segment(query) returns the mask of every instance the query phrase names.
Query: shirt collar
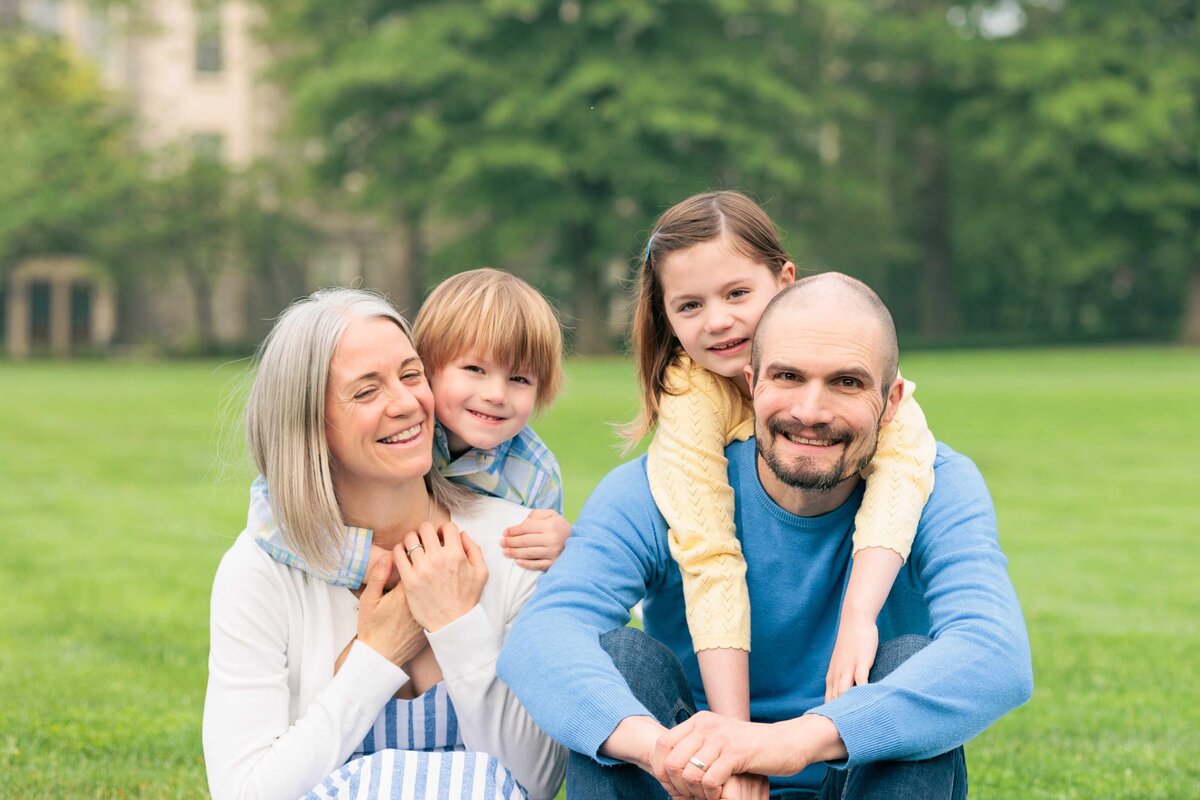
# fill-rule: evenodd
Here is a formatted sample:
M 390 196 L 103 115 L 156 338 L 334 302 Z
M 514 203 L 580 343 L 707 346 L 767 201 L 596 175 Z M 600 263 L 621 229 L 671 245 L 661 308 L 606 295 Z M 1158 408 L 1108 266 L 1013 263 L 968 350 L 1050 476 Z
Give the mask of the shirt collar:
M 435 426 L 434 439 L 434 454 L 435 466 L 445 477 L 453 477 L 481 472 L 496 473 L 504 462 L 517 437 L 505 441 L 492 449 L 471 448 L 456 458 L 452 458 L 449 450 L 448 436 L 440 423 Z

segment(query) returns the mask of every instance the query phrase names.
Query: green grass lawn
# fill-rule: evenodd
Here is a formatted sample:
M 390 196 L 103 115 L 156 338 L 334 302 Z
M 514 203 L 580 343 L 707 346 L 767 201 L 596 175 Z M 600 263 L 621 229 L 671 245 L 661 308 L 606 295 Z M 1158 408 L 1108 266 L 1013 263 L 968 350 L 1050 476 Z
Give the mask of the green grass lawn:
M 249 474 L 238 440 L 236 391 L 241 364 L 0 363 L 0 777 L 0 798 L 206 797 L 199 731 L 206 673 L 208 592 L 216 564 L 244 521 Z M 1195 586 L 1200 567 L 1200 437 L 1200 351 L 1145 349 L 917 353 L 903 365 L 938 437 L 975 459 L 990 484 L 999 512 L 1001 535 L 1032 635 L 1037 685 L 1034 699 L 968 745 L 972 796 L 983 798 L 1185 798 L 1200 794 L 1200 591 Z M 563 463 L 570 517 L 603 474 L 622 459 L 609 423 L 626 420 L 636 408 L 630 368 L 623 360 L 574 361 L 563 399 L 537 426 Z

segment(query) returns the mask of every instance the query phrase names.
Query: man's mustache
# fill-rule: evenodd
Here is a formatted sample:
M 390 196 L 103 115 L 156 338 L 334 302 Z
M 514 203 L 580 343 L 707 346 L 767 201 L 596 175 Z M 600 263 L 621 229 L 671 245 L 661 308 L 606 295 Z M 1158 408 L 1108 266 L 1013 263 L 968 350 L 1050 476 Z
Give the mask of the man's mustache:
M 837 428 L 827 425 L 818 425 L 814 426 L 791 423 L 781 420 L 773 419 L 767 421 L 767 431 L 773 435 L 784 435 L 793 438 L 802 438 L 834 441 L 840 443 L 846 444 L 853 440 L 853 433 L 847 428 Z

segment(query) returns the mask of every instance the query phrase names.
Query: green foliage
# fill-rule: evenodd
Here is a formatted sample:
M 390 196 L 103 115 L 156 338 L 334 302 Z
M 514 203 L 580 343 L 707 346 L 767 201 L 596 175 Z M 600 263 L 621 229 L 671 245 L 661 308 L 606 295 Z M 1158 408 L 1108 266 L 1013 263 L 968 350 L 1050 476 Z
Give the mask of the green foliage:
M 988 87 L 963 108 L 955 121 L 962 180 L 956 198 L 962 216 L 956 231 L 957 250 L 972 269 L 964 291 L 964 305 L 975 324 L 988 328 L 1030 326 L 1056 331 L 1133 336 L 1172 333 L 1185 310 L 1183 301 L 1189 270 L 1200 266 L 1200 60 L 1200 19 L 1193 3 L 1067 3 L 1061 12 L 1032 11 L 1021 35 L 988 44 Z
M 319 138 L 324 148 L 314 168 L 333 186 L 355 175 L 364 203 L 388 210 L 410 237 L 435 228 L 441 241 L 437 262 L 445 272 L 488 262 L 510 267 L 561 295 L 573 293 L 572 309 L 584 349 L 600 347 L 610 261 L 626 261 L 658 211 L 692 191 L 734 184 L 782 194 L 801 182 L 813 158 L 804 133 L 812 112 L 808 99 L 793 89 L 786 65 L 798 59 L 801 45 L 788 37 L 799 4 L 700 3 L 599 0 L 592 2 L 516 2 L 354 3 L 336 18 L 321 11 L 322 3 L 266 0 L 269 36 L 286 44 L 277 72 L 295 102 L 295 124 L 303 136 Z
M 217 562 L 244 522 L 250 471 L 237 443 L 242 368 L 237 364 L 0 363 L 0 414 L 6 421 L 0 476 L 0 517 L 5 520 L 0 603 L 0 766 L 3 798 L 206 798 L 200 731 L 206 668 L 208 595 Z M 1194 501 L 1195 448 L 1187 435 L 1200 395 L 1200 354 L 1178 349 L 946 352 L 905 357 L 904 367 L 938 437 L 974 459 L 989 482 L 997 508 L 1002 541 L 1031 632 L 1037 690 L 1031 703 L 1004 718 L 968 746 L 972 794 L 988 798 L 1183 798 L 1200 783 L 1200 687 L 1192 675 L 1200 654 L 1200 596 L 1193 590 L 1200 509 Z M 621 459 L 605 422 L 628 418 L 637 405 L 631 366 L 617 360 L 573 360 L 564 397 L 536 425 L 563 464 L 569 517 L 575 515 L 596 481 Z
M 350 187 L 363 207 L 384 211 L 411 243 L 415 298 L 435 277 L 486 262 L 514 269 L 562 300 L 584 350 L 599 347 L 613 277 L 639 251 L 655 214 L 693 191 L 741 187 L 768 203 L 801 267 L 843 269 L 881 288 L 903 327 L 934 340 L 1007 331 L 1051 337 L 1170 336 L 1186 312 L 1200 320 L 1200 175 L 1195 148 L 1200 89 L 1196 10 L 1189 2 L 985 3 L 846 1 L 494 0 L 488 3 L 357 1 L 334 13 L 317 1 L 259 0 L 268 10 L 267 34 L 282 56 L 275 73 L 294 100 L 296 133 L 316 143 L 314 169 L 328 187 Z M 1020 16 L 1002 32 L 993 19 L 1003 9 Z M 1190 269 L 1196 288 L 1193 307 L 1182 300 Z
M 100 85 L 95 73 L 55 40 L 12 31 L 0 31 L 0 126 L 6 139 L 0 153 L 0 264 L 6 269 L 20 257 L 50 252 L 99 253 L 106 229 L 122 222 L 123 202 L 139 178 L 140 164 L 132 150 L 130 122 Z

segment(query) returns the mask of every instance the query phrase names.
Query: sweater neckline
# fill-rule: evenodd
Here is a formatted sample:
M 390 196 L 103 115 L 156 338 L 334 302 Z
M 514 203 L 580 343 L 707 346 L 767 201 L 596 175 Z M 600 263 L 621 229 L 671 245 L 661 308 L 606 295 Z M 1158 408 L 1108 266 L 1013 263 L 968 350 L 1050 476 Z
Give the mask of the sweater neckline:
M 861 504 L 861 498 L 865 487 L 862 481 L 842 504 L 833 510 L 817 516 L 802 516 L 791 513 L 776 503 L 766 491 L 762 484 L 757 471 L 757 451 L 754 437 L 744 442 L 740 442 L 736 445 L 743 486 L 752 486 L 752 496 L 757 506 L 769 516 L 793 528 L 812 531 L 828 529 L 851 521 Z

